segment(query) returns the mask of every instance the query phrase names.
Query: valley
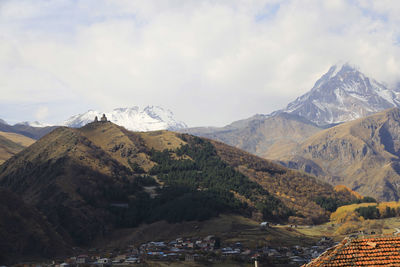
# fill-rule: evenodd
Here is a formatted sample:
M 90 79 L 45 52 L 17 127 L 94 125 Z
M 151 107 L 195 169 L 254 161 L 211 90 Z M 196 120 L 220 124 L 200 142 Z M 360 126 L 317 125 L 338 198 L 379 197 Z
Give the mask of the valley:
M 107 261 L 113 266 L 254 266 L 254 261 L 258 260 L 261 266 L 298 266 L 309 261 L 350 235 L 359 238 L 366 238 L 378 236 L 391 236 L 395 233 L 400 222 L 399 217 L 380 219 L 372 219 L 364 221 L 363 232 L 342 232 L 342 224 L 334 221 L 318 225 L 279 225 L 271 224 L 267 227 L 263 227 L 257 222 L 250 219 L 235 215 L 222 215 L 213 219 L 199 222 L 185 222 L 178 224 L 163 222 L 143 225 L 132 229 L 121 229 L 108 236 L 97 240 L 90 246 L 77 249 L 69 256 L 52 258 L 57 264 L 68 263 L 73 265 L 84 260 L 87 265 L 99 265 L 100 260 Z M 37 261 L 43 266 L 51 266 L 50 260 Z
M 74 0 L 0 0 L 0 267 L 307 267 L 400 266 L 400 1 L 344 0 L 228 0 L 183 1 L 179 0 Z
M 1 225 L 7 229 L 13 229 L 9 223 L 14 222 L 26 230 L 21 233 L 2 231 L 0 263 L 13 264 L 25 259 L 47 266 L 51 260 L 55 261 L 52 267 L 65 263 L 76 265 L 80 259 L 95 266 L 102 263 L 112 265 L 137 264 L 144 266 L 203 266 L 249 266 L 256 260 L 267 266 L 298 266 L 308 262 L 347 236 L 393 235 L 397 230 L 400 212 L 399 195 L 399 162 L 400 112 L 396 93 L 348 65 L 332 68 L 316 82 L 310 92 L 300 97 L 283 109 L 267 115 L 258 115 L 220 127 L 185 128 L 185 123 L 174 120 L 171 112 L 158 107 L 115 109 L 105 117 L 94 111 L 74 116 L 64 124 L 72 127 L 24 123 L 12 125 L 0 121 L 0 187 L 5 197 L 0 204 Z
M 131 132 L 110 122 L 95 122 L 78 129 L 59 127 L 0 166 L 0 185 L 22 197 L 23 201 L 35 207 L 37 213 L 43 214 L 51 226 L 69 246 L 85 247 L 124 229 L 166 221 L 170 224 L 176 224 L 181 231 L 186 222 L 208 221 L 205 225 L 219 225 L 209 221 L 225 214 L 241 215 L 243 220 L 257 228 L 260 221 L 265 220 L 271 223 L 286 223 L 299 224 L 322 223 L 328 221 L 330 212 L 317 204 L 315 198 L 330 199 L 344 203 L 353 203 L 357 198 L 347 191 L 337 191 L 333 187 L 306 174 L 291 170 L 243 151 L 221 143 L 188 135 L 166 131 L 146 132 Z M 217 234 L 228 241 L 237 239 L 246 244 L 249 238 L 249 247 L 264 241 L 258 234 L 252 236 L 251 232 L 231 231 L 219 222 L 221 229 L 214 231 L 206 228 L 203 233 L 208 235 Z M 276 231 L 268 237 L 272 243 L 300 240 L 300 235 Z M 163 232 L 151 230 L 161 238 Z M 152 194 L 148 194 L 147 188 L 152 188 Z M 239 217 L 229 217 L 237 221 Z M 223 219 L 227 223 L 233 223 Z

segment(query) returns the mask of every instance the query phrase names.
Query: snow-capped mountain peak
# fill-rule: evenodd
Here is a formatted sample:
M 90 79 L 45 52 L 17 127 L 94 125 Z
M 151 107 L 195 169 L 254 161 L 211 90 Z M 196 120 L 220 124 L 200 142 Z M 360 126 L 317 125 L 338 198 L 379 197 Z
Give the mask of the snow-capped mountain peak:
M 328 78 L 332 78 L 339 74 L 339 72 L 358 71 L 358 68 L 355 66 L 353 66 L 348 63 L 339 63 L 330 67 L 330 68 L 326 74 L 324 76 L 326 75 L 325 79 Z
M 162 130 L 166 129 L 171 130 L 175 130 L 188 127 L 184 122 L 177 121 L 171 111 L 158 106 L 148 106 L 142 109 L 136 106 L 129 108 L 117 108 L 109 112 L 102 112 L 93 110 L 90 110 L 86 113 L 73 116 L 64 122 L 62 125 L 72 127 L 81 127 L 93 121 L 96 116 L 100 118 L 103 113 L 105 114 L 109 121 L 133 131 L 147 131 Z
M 293 113 L 304 117 L 320 125 L 324 125 L 343 122 L 363 117 L 388 108 L 400 106 L 400 92 L 395 91 L 388 88 L 383 84 L 371 79 L 360 72 L 358 68 L 346 63 L 341 65 L 334 65 L 318 80 L 310 91 L 288 104 L 287 108 L 283 111 L 289 113 Z

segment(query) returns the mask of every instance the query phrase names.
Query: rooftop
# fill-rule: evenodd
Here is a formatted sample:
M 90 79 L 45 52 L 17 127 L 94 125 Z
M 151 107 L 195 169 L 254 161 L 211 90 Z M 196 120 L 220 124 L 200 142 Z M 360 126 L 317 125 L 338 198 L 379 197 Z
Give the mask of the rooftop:
M 381 237 L 359 238 L 353 238 L 355 239 L 346 238 L 339 244 L 329 249 L 308 264 L 303 265 L 304 267 L 325 266 L 400 266 L 400 236 L 379 236 Z

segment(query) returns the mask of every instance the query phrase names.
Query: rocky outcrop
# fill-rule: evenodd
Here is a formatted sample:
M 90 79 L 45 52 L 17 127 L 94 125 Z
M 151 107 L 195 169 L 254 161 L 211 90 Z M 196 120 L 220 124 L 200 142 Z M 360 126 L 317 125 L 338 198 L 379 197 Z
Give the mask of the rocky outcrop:
M 284 160 L 284 165 L 311 173 L 318 176 L 334 185 L 343 184 L 364 195 L 372 196 L 382 200 L 399 200 L 400 196 L 400 110 L 396 108 L 337 126 L 320 132 L 303 142 L 295 153 Z

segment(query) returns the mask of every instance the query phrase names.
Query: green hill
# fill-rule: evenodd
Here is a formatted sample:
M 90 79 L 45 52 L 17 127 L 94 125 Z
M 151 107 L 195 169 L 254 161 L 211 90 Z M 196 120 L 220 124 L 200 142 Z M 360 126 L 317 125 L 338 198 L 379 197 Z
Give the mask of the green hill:
M 309 223 L 317 223 L 327 221 L 330 213 L 316 204 L 316 198 L 333 198 L 345 203 L 353 199 L 350 193 L 335 191 L 331 186 L 303 173 L 291 170 L 224 144 L 185 134 L 163 131 L 141 133 L 129 131 L 112 123 L 91 123 L 79 129 L 74 129 L 63 127 L 58 128 L 0 166 L 0 184 L 21 196 L 25 202 L 32 204 L 45 215 L 56 231 L 77 244 L 85 244 L 118 228 L 135 227 L 142 223 L 150 223 L 163 220 L 171 222 L 198 221 L 209 219 L 223 213 L 238 214 L 258 220 L 266 220 L 278 222 Z

